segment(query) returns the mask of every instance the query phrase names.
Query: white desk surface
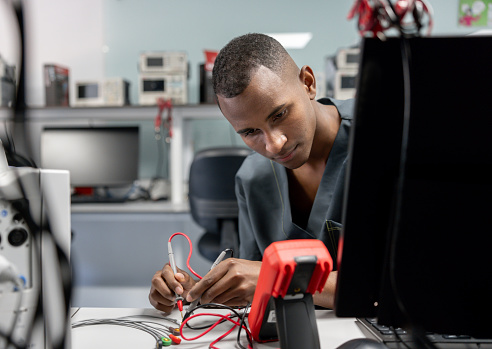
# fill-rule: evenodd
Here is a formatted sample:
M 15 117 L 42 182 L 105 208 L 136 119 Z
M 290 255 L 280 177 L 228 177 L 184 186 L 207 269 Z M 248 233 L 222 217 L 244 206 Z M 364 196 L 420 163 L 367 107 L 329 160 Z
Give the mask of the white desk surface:
M 134 329 L 120 326 L 104 325 L 96 325 L 71 329 L 72 349 L 107 349 L 116 348 L 120 349 L 149 348 L 155 348 L 155 340 L 150 334 Z M 365 338 L 364 334 L 357 325 L 354 318 L 337 318 L 331 310 L 316 310 L 316 315 L 318 322 L 318 330 L 322 349 L 333 349 L 352 338 Z M 136 321 L 145 319 L 172 326 L 171 322 L 165 320 L 166 317 L 180 319 L 179 311 L 174 311 L 169 315 L 150 308 L 141 309 L 133 308 L 72 308 L 72 324 L 78 321 L 92 319 L 113 319 L 128 316 L 135 316 Z M 218 326 L 201 338 L 191 341 L 182 340 L 179 347 L 183 349 L 200 348 L 207 348 L 210 343 L 229 329 L 232 325 L 228 322 Z M 215 345 L 219 348 L 236 348 L 236 342 L 237 330 L 234 331 Z M 254 348 L 280 348 L 279 341 L 267 343 L 254 343 Z M 202 331 L 193 331 L 188 329 L 183 333 L 190 338 L 199 335 Z M 246 348 L 247 342 L 244 332 L 242 332 L 243 344 Z M 142 319 L 141 314 L 149 317 Z M 170 347 L 176 349 L 176 344 Z

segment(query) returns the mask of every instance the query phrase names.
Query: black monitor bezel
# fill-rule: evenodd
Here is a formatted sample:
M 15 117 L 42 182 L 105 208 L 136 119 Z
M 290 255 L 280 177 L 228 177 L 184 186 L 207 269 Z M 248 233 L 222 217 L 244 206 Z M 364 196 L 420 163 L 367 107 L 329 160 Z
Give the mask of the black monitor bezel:
M 492 235 L 488 233 L 486 204 L 492 196 L 491 182 L 492 150 L 488 142 L 492 129 L 487 94 L 492 76 L 492 71 L 486 68 L 492 57 L 492 37 L 435 37 L 406 39 L 392 38 L 385 41 L 369 38 L 363 39 L 354 118 L 351 136 L 344 207 L 343 228 L 340 239 L 335 310 L 338 317 L 377 317 L 380 323 L 397 327 L 419 326 L 426 330 L 441 333 L 467 334 L 479 337 L 490 336 L 490 321 L 483 320 L 492 308 L 492 272 L 486 267 L 492 264 L 485 246 L 492 246 Z M 399 187 L 404 111 L 410 100 L 410 123 L 402 185 Z M 402 44 L 408 45 L 410 76 L 409 82 L 403 79 Z M 458 222 L 464 219 L 471 238 L 443 219 L 448 213 Z M 412 222 L 433 230 L 409 228 Z M 419 191 L 428 202 L 422 201 L 414 194 Z M 428 212 L 415 209 L 416 205 L 424 206 Z M 399 199 L 403 205 L 401 210 L 396 209 Z M 435 197 L 427 194 L 434 191 Z M 417 217 L 411 216 L 414 209 Z

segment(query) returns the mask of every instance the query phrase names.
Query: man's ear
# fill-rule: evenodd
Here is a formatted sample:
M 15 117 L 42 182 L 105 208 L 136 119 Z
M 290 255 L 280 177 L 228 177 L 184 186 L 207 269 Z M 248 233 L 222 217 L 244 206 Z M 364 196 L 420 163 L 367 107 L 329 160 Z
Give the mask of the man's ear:
M 316 95 L 316 80 L 314 74 L 312 70 L 309 66 L 306 65 L 301 68 L 299 75 L 300 82 L 302 83 L 311 100 L 315 99 Z

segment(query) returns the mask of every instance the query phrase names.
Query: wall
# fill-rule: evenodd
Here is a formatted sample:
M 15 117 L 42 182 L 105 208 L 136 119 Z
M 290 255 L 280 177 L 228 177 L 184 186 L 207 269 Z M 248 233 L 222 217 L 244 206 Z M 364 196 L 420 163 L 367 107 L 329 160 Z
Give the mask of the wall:
M 25 33 L 26 39 L 26 98 L 29 106 L 44 106 L 45 100 L 43 78 L 43 65 L 47 63 L 55 63 L 69 67 L 71 83 L 76 80 L 95 79 L 105 76 L 103 50 L 103 39 L 104 35 L 102 1 L 98 0 L 71 1 L 59 0 L 30 0 L 23 2 L 24 15 L 26 27 Z M 17 23 L 12 21 L 13 12 L 7 1 L 1 0 L 0 5 L 0 54 L 6 58 L 9 64 L 14 64 L 18 66 L 19 55 Z
M 185 50 L 189 56 L 191 72 L 189 83 L 190 102 L 197 103 L 199 99 L 199 84 L 198 65 L 204 61 L 203 49 L 219 50 L 233 37 L 250 32 L 274 33 L 283 32 L 313 32 L 313 38 L 303 50 L 288 50 L 298 65 L 309 65 L 316 71 L 325 71 L 325 57 L 334 54 L 338 48 L 354 45 L 359 41 L 355 20 L 348 21 L 346 17 L 354 1 L 316 0 L 251 0 L 246 2 L 234 0 L 219 0 L 209 1 L 195 0 L 181 1 L 159 0 L 106 0 L 104 4 L 104 21 L 105 43 L 109 49 L 105 56 L 105 64 L 107 76 L 122 76 L 132 81 L 132 99 L 136 102 L 138 98 L 137 79 L 138 75 L 137 62 L 140 52 L 148 50 Z M 462 34 L 470 32 L 469 28 L 459 28 L 457 23 L 458 9 L 458 1 L 434 0 L 432 2 L 435 12 L 434 20 L 435 24 L 433 34 L 437 35 L 453 33 Z
M 136 63 L 140 52 L 156 50 L 185 50 L 189 56 L 191 73 L 189 83 L 190 100 L 195 103 L 199 100 L 198 64 L 205 62 L 204 49 L 218 50 L 235 36 L 250 32 L 276 33 L 281 32 L 313 32 L 313 38 L 304 50 L 289 50 L 294 59 L 299 65 L 310 64 L 315 71 L 324 70 L 324 56 L 333 53 L 337 47 L 355 44 L 357 40 L 357 34 L 353 29 L 355 24 L 345 21 L 345 15 L 333 16 L 334 13 L 347 13 L 350 6 L 349 1 L 318 1 L 292 0 L 287 2 L 280 0 L 256 0 L 244 2 L 226 0 L 204 1 L 199 0 L 175 1 L 150 0 L 143 2 L 136 0 L 109 0 L 104 3 L 105 25 L 105 38 L 109 51 L 105 56 L 106 73 L 113 76 L 124 76 L 132 80 L 132 98 L 137 99 L 137 80 L 138 72 Z
M 113 76 L 123 76 L 131 81 L 131 99 L 135 104 L 137 100 L 137 55 L 144 50 L 186 50 L 189 55 L 191 72 L 189 81 L 190 99 L 192 103 L 198 102 L 198 65 L 204 61 L 203 49 L 219 49 L 235 36 L 250 32 L 313 32 L 313 38 L 304 50 L 289 50 L 298 65 L 310 64 L 316 71 L 323 71 L 325 56 L 334 54 L 338 48 L 355 44 L 359 39 L 354 20 L 348 21 L 346 17 L 354 1 L 341 0 L 251 0 L 246 2 L 234 0 L 214 0 L 210 1 L 194 0 L 181 1 L 163 0 L 30 0 L 25 2 L 28 45 L 27 86 L 27 99 L 31 106 L 44 106 L 44 90 L 42 82 L 42 66 L 46 63 L 57 63 L 68 66 L 71 71 L 71 83 L 77 80 L 94 79 Z M 458 1 L 431 0 L 434 11 L 434 26 L 433 35 L 471 33 L 473 29 L 458 26 Z M 8 11 L 8 1 L 1 1 L 0 6 L 0 54 L 11 64 L 15 64 L 18 58 L 15 35 Z

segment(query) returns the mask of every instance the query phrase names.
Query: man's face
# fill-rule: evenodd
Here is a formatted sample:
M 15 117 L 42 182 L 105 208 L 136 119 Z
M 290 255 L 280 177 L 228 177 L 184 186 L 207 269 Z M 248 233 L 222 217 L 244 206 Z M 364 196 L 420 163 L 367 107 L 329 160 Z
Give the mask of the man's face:
M 315 113 L 311 103 L 315 95 L 299 76 L 287 77 L 283 79 L 266 67 L 261 67 L 253 76 L 248 87 L 238 96 L 231 98 L 225 98 L 219 95 L 218 100 L 223 114 L 238 134 L 240 134 L 246 145 L 258 153 L 290 169 L 294 169 L 301 166 L 308 160 L 312 147 L 316 125 Z

